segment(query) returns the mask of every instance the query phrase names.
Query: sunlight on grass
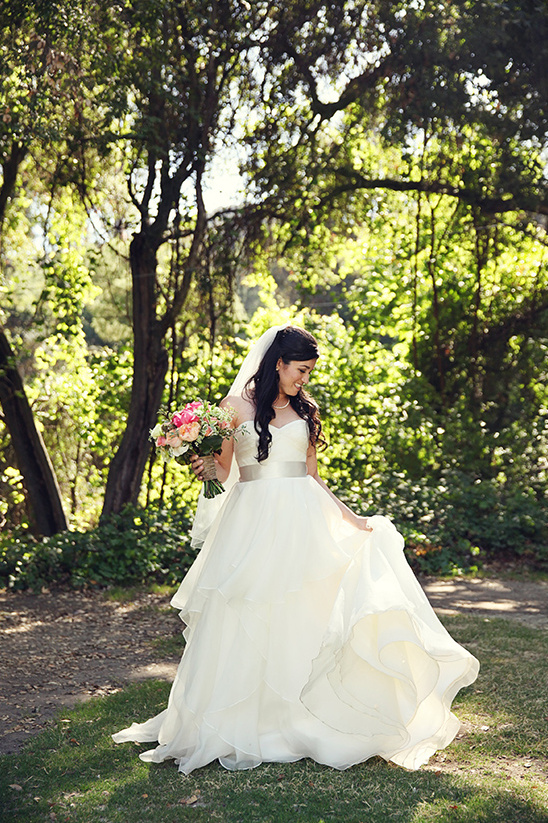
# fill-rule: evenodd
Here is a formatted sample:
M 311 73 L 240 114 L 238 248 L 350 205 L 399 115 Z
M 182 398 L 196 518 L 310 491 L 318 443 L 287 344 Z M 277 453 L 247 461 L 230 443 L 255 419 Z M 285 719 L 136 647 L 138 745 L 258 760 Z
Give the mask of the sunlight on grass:
M 181 656 L 184 648 L 185 642 L 182 633 L 176 635 L 154 639 L 149 642 L 149 645 L 160 659 L 164 659 L 174 657 Z
M 62 715 L 62 721 L 32 741 L 20 756 L 0 758 L 0 794 L 4 799 L 2 821 L 32 823 L 53 820 L 75 823 L 137 823 L 148 820 L 163 823 L 221 821 L 228 823 L 316 823 L 334 821 L 355 823 L 548 823 L 548 790 L 546 786 L 546 756 L 548 736 L 548 712 L 545 704 L 548 675 L 548 633 L 507 621 L 458 616 L 443 619 L 454 636 L 479 656 L 483 668 L 477 683 L 459 695 L 454 708 L 463 722 L 463 734 L 453 745 L 433 758 L 427 768 L 411 773 L 376 758 L 341 773 L 308 760 L 292 764 L 266 764 L 250 772 L 226 772 L 215 762 L 185 778 L 170 761 L 159 765 L 143 764 L 136 755 L 148 746 L 132 744 L 114 745 L 109 734 L 136 719 L 144 719 L 164 708 L 170 685 L 154 681 L 128 687 L 121 693 L 92 700 Z
M 147 593 L 161 595 L 168 597 L 172 596 L 176 591 L 179 586 L 172 586 L 165 584 L 151 583 L 150 585 L 144 586 L 129 587 L 119 586 L 112 586 L 105 590 L 103 594 L 104 599 L 108 601 L 123 603 L 135 601 L 139 596 Z

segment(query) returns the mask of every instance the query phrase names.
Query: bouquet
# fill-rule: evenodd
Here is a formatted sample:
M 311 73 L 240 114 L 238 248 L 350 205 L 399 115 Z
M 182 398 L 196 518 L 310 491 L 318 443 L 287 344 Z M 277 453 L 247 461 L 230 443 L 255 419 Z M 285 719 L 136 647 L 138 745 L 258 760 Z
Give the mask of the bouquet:
M 169 414 L 151 430 L 150 437 L 159 449 L 164 460 L 174 459 L 180 463 L 189 462 L 190 455 L 195 454 L 204 457 L 204 496 L 211 499 L 225 490 L 217 477 L 213 453 L 220 451 L 223 440 L 234 436 L 235 428 L 232 423 L 234 411 L 231 407 L 223 409 L 206 401 L 197 400 L 186 404 L 180 411 Z

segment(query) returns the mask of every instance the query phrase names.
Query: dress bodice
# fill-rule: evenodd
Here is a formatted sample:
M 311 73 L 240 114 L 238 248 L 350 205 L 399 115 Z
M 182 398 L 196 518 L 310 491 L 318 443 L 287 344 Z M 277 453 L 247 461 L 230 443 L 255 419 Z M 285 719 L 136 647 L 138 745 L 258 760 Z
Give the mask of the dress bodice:
M 306 456 L 309 442 L 308 433 L 308 425 L 304 419 L 294 420 L 280 428 L 270 425 L 272 440 L 268 458 L 260 464 L 264 466 L 279 462 L 306 462 Z M 235 438 L 235 457 L 239 467 L 257 465 L 257 454 L 258 436 L 254 428 L 254 423 L 251 419 L 239 425 Z

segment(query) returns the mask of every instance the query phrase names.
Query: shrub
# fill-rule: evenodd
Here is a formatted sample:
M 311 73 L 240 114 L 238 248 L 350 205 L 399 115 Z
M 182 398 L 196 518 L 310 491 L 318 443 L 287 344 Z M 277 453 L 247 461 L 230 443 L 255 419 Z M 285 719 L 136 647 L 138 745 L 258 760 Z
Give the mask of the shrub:
M 16 589 L 39 588 L 45 585 L 62 584 L 74 587 L 145 584 L 152 581 L 173 584 L 179 581 L 195 557 L 195 551 L 191 549 L 189 536 L 191 520 L 187 510 L 126 507 L 121 514 L 113 516 L 90 531 L 67 531 L 39 541 L 22 530 L 0 540 L 0 585 Z
M 428 574 L 454 574 L 463 571 L 473 571 L 490 561 L 525 559 L 532 566 L 539 569 L 548 569 L 548 513 L 545 500 L 532 489 L 509 487 L 496 479 L 480 480 L 455 469 L 448 469 L 437 479 L 431 476 L 420 481 L 412 480 L 404 474 L 390 474 L 377 478 L 368 488 L 373 501 L 373 509 L 391 516 L 405 537 L 407 556 L 416 571 Z

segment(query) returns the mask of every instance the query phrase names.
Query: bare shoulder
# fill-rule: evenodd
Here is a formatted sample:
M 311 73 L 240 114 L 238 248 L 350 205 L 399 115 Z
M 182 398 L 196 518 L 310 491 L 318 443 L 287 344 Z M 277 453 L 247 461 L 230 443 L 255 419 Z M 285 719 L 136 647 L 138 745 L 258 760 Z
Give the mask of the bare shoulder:
M 234 425 L 239 425 L 247 420 L 253 419 L 255 412 L 253 404 L 241 396 L 237 395 L 229 395 L 222 400 L 220 404 L 221 408 L 232 408 L 234 411 L 233 421 Z

